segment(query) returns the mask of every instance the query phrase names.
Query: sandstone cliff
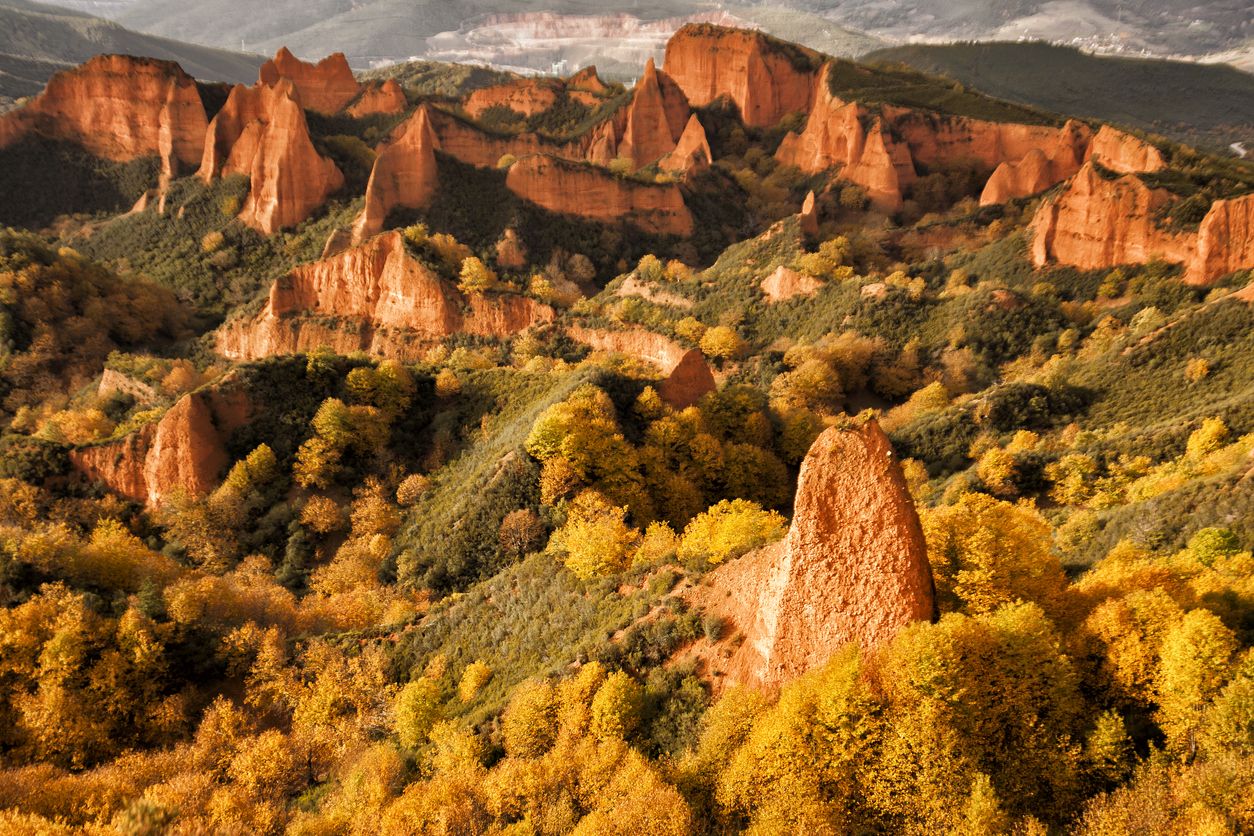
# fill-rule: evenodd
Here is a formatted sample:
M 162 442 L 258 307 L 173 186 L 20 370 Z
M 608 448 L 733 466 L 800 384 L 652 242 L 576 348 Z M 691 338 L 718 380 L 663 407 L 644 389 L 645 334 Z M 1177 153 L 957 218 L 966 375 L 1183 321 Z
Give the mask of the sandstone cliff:
M 360 97 L 348 108 L 348 113 L 356 119 L 374 115 L 393 115 L 403 113 L 408 106 L 408 101 L 400 84 L 394 79 L 388 79 L 380 84 L 372 83 L 363 90 Z
M 382 231 L 389 212 L 396 207 L 422 208 L 426 206 L 434 195 L 439 182 L 435 150 L 435 139 L 431 128 L 427 106 L 423 105 L 395 131 L 392 138 L 378 151 L 367 186 L 364 209 L 354 224 L 352 242 L 355 246 Z
M 1215 201 L 1200 225 L 1195 246 L 1186 270 L 1186 281 L 1195 284 L 1207 284 L 1231 272 L 1254 267 L 1254 194 L 1234 199 Z
M 551 212 L 572 215 L 607 223 L 627 222 L 647 232 L 685 237 L 693 233 L 693 218 L 685 203 L 679 187 L 673 184 L 648 184 L 620 178 L 601 168 L 543 156 L 533 156 L 517 161 L 509 170 L 505 184 L 515 194 Z
M 216 176 L 243 174 L 250 177 L 250 191 L 239 217 L 244 223 L 267 235 L 303 221 L 344 183 L 343 175 L 332 161 L 319 155 L 313 145 L 298 93 L 290 80 L 281 80 L 273 86 L 259 85 L 250 88 L 237 85 L 208 128 L 199 176 L 207 182 Z
M 276 86 L 283 78 L 291 81 L 299 94 L 299 101 L 304 107 L 328 115 L 338 113 L 360 93 L 361 89 L 342 53 L 335 53 L 316 64 L 308 63 L 297 58 L 284 46 L 278 52 L 274 58 L 261 66 L 258 83 L 268 86 Z
M 1187 261 L 1193 248 L 1187 236 L 1162 230 L 1155 221 L 1155 215 L 1173 199 L 1166 190 L 1149 188 L 1135 174 L 1109 179 L 1101 174 L 1092 163 L 1085 163 L 1064 192 L 1041 206 L 1032 222 L 1032 258 L 1038 267 L 1052 260 L 1087 270 L 1111 267 L 1119 264 L 1142 263 L 1156 257 L 1175 262 Z
M 715 391 L 716 385 L 712 372 L 702 353 L 696 349 L 688 349 L 669 337 L 641 328 L 633 328 L 613 331 L 573 325 L 567 328 L 567 333 L 572 339 L 581 342 L 597 351 L 628 356 L 647 362 L 657 367 L 664 378 L 658 389 L 660 397 L 673 407 L 681 409 L 696 403 L 706 393 Z
M 185 395 L 158 421 L 148 424 L 118 441 L 74 450 L 70 455 L 73 467 L 88 479 L 101 482 L 117 494 L 153 507 L 159 505 L 174 492 L 181 491 L 193 496 L 205 494 L 214 489 L 230 462 L 226 446 L 232 432 L 248 422 L 252 408 L 247 394 L 229 383 Z
M 205 140 L 207 117 L 195 81 L 173 62 L 116 55 L 100 55 L 76 68 L 55 74 L 43 92 L 24 107 L 0 117 L 0 148 L 31 134 L 77 143 L 90 153 L 115 161 L 125 161 L 158 154 L 172 170 L 180 164 L 193 167 L 199 162 Z
M 702 397 L 708 393 L 716 391 L 717 385 L 712 372 L 701 351 L 697 349 L 690 349 L 659 385 L 657 390 L 661 399 L 673 408 L 682 410 L 699 402 Z
M 1161 152 L 1155 147 L 1131 135 L 1104 124 L 1094 138 L 1088 150 L 1088 157 L 1110 170 L 1120 173 L 1153 172 L 1166 168 L 1167 164 Z
M 867 649 L 883 645 L 910 623 L 935 617 L 935 593 L 922 530 L 900 468 L 886 436 L 873 420 L 856 429 L 828 428 L 813 445 L 801 467 L 792 522 L 786 540 L 717 570 L 710 579 L 713 598 L 726 594 L 745 638 L 731 661 L 728 676 L 733 683 L 777 687 L 824 663 L 836 650 L 852 641 Z
M 217 351 L 225 356 L 242 360 L 309 351 L 326 344 L 338 353 L 364 352 L 401 359 L 415 359 L 423 349 L 456 333 L 504 337 L 553 320 L 552 308 L 515 294 L 461 296 L 455 287 L 409 254 L 400 232 L 389 232 L 328 259 L 301 266 L 273 284 L 266 307 L 255 317 L 227 321 L 216 334 Z
M 772 127 L 789 113 L 809 110 L 812 102 L 814 73 L 809 69 L 817 55 L 800 47 L 780 43 L 759 32 L 724 28 L 710 25 L 689 25 L 680 29 L 667 44 L 664 66 L 666 72 L 682 89 L 691 105 L 702 108 L 722 96 L 728 96 L 739 109 L 745 124 L 754 127 Z

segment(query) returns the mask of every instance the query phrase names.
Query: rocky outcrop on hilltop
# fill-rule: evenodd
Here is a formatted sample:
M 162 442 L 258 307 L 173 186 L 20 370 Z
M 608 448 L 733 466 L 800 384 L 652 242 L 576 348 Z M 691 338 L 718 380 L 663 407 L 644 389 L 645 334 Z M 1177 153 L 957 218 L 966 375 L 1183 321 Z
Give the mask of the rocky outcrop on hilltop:
M 665 171 L 689 173 L 697 173 L 710 167 L 713 157 L 706 133 L 696 113 L 690 117 L 673 151 L 661 160 L 659 167 Z
M 291 80 L 281 80 L 273 86 L 262 84 L 250 88 L 237 85 L 208 128 L 199 176 L 207 182 L 218 176 L 244 174 L 250 178 L 250 191 L 239 217 L 243 222 L 264 234 L 270 234 L 303 221 L 344 183 L 343 175 L 332 161 L 319 155 L 313 145 L 298 93 Z
M 813 277 L 781 265 L 773 272 L 760 282 L 760 288 L 766 298 L 768 304 L 783 302 L 801 296 L 812 296 L 822 288 L 822 282 Z
M 510 167 L 505 184 L 515 194 L 551 212 L 576 216 L 606 223 L 626 222 L 646 232 L 687 237 L 693 233 L 693 218 L 685 203 L 679 187 L 674 184 L 652 184 L 623 179 L 599 167 L 538 155 L 520 160 Z
M 633 357 L 656 366 L 664 378 L 658 389 L 661 398 L 672 406 L 681 409 L 696 403 L 706 393 L 715 391 L 716 385 L 712 372 L 702 353 L 696 349 L 689 349 L 669 337 L 641 328 L 632 328 L 621 330 L 607 330 L 574 325 L 567 329 L 567 335 L 597 351 Z
M 148 156 L 161 156 L 166 167 L 195 166 L 201 158 L 208 118 L 194 80 L 173 62 L 116 55 L 100 55 L 78 67 L 54 75 L 43 92 L 24 107 L 0 117 L 0 148 L 31 134 L 76 143 L 92 154 L 114 161 L 126 161 Z
M 389 212 L 396 207 L 422 208 L 426 206 L 434 196 L 438 185 L 438 172 L 435 154 L 435 138 L 431 128 L 428 110 L 425 104 L 396 130 L 390 140 L 378 150 L 366 191 L 364 208 L 353 227 L 352 244 L 359 244 L 382 231 Z
M 408 101 L 400 84 L 394 79 L 388 79 L 381 83 L 373 82 L 364 89 L 358 99 L 348 109 L 348 113 L 355 118 L 362 118 L 375 115 L 394 115 L 403 113 L 408 106 Z
M 1032 257 L 1038 267 L 1055 260 L 1084 270 L 1104 268 L 1120 264 L 1142 263 L 1156 257 L 1178 262 L 1187 260 L 1190 248 L 1185 237 L 1161 229 L 1155 221 L 1156 214 L 1173 200 L 1167 190 L 1150 188 L 1134 175 L 1115 178 L 1105 177 L 1089 162 L 1075 176 L 1066 190 L 1055 199 L 1042 205 L 1033 220 Z
M 326 344 L 338 353 L 364 352 L 407 360 L 417 358 L 424 349 L 458 332 L 502 338 L 553 320 L 552 308 L 516 294 L 464 296 L 449 282 L 409 254 L 401 233 L 391 231 L 335 256 L 296 268 L 272 286 L 267 304 L 257 316 L 227 321 L 216 334 L 216 348 L 223 356 L 243 360 L 309 351 Z
M 525 116 L 533 116 L 547 112 L 558 102 L 563 86 L 560 80 L 545 78 L 521 78 L 502 84 L 474 90 L 467 97 L 464 103 L 464 109 L 469 116 L 477 120 L 490 108 L 503 107 Z
M 323 114 L 331 115 L 339 112 L 359 95 L 361 88 L 342 53 L 336 53 L 315 64 L 302 61 L 291 53 L 286 47 L 282 47 L 274 58 L 262 65 L 259 76 L 259 84 L 274 87 L 283 79 L 291 81 L 299 94 L 299 102 L 305 107 Z
M 1177 198 L 1164 189 L 1147 186 L 1137 174 L 1118 176 L 1103 173 L 1092 163 L 1087 163 L 1061 194 L 1041 205 L 1032 221 L 1032 258 L 1037 267 L 1056 262 L 1087 270 L 1111 268 L 1118 265 L 1143 263 L 1156 258 L 1185 265 L 1187 282 L 1205 285 L 1233 271 L 1254 267 L 1254 195 L 1215 201 L 1195 232 L 1169 230 L 1160 226 L 1159 218 Z
M 1159 149 L 1136 137 L 1104 124 L 1093 139 L 1088 150 L 1088 158 L 1100 163 L 1106 169 L 1120 173 L 1155 172 L 1167 167 L 1166 161 Z
M 579 71 L 567 79 L 566 85 L 568 90 L 589 93 L 599 97 L 610 93 L 610 88 L 600 77 L 596 67 L 591 65 Z
M 710 578 L 711 599 L 733 619 L 745 637 L 729 664 L 728 677 L 732 683 L 775 688 L 826 662 L 839 648 L 854 641 L 866 650 L 884 645 L 908 624 L 935 617 L 935 592 L 923 532 L 900 467 L 886 436 L 874 420 L 854 429 L 830 428 L 817 439 L 801 466 L 791 527 L 785 540 L 717 570 Z
M 148 424 L 117 441 L 73 450 L 70 454 L 72 466 L 87 479 L 100 482 L 119 495 L 155 508 L 178 490 L 193 496 L 206 494 L 215 488 L 230 462 L 226 446 L 231 434 L 250 420 L 252 406 L 247 394 L 229 383 L 185 395 L 157 421 Z
M 838 167 L 843 178 L 863 186 L 875 207 L 889 211 L 900 208 L 904 190 L 917 179 L 919 166 L 933 169 L 961 162 L 994 172 L 980 200 L 985 204 L 1033 194 L 1060 182 L 1075 173 L 1085 158 L 1092 132 L 1082 122 L 1070 121 L 1061 127 L 993 122 L 884 105 L 873 110 L 857 102 L 848 102 L 831 93 L 828 79 L 832 69 L 829 63 L 815 81 L 814 103 L 803 131 L 785 137 L 776 154 L 778 161 L 812 174 Z
M 692 106 L 703 107 L 724 96 L 729 97 L 739 109 L 745 124 L 754 127 L 772 127 L 788 113 L 809 111 L 812 101 L 817 54 L 796 46 L 779 42 L 757 31 L 731 29 L 705 24 L 683 26 L 667 43 L 664 70 L 681 88 Z

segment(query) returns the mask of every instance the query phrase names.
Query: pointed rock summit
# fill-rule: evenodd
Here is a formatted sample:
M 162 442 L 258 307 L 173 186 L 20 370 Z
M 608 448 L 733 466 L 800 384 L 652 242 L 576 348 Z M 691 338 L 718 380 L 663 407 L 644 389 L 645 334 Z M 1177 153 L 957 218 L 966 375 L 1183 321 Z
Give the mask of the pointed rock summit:
M 382 231 L 388 214 L 396 207 L 424 208 L 434 196 L 438 185 L 438 174 L 435 153 L 436 141 L 431 126 L 428 110 L 425 104 L 399 127 L 393 137 L 377 154 L 367 187 L 364 208 L 354 225 L 352 245 L 359 244 Z
M 250 178 L 250 191 L 239 217 L 245 223 L 266 235 L 300 223 L 344 185 L 343 175 L 332 161 L 319 155 L 313 145 L 297 90 L 290 80 L 282 80 L 274 86 L 235 87 L 221 110 L 209 125 L 199 176 L 207 183 L 217 176 L 244 174 Z
M 636 168 L 641 168 L 658 161 L 675 150 L 678 133 L 673 128 L 655 62 L 650 57 L 644 72 L 635 89 L 619 151 L 621 156 L 631 160 Z M 683 124 L 687 122 L 688 114 L 684 112 L 679 130 L 683 131 Z
M 691 116 L 674 150 L 661 161 L 660 166 L 663 170 L 690 173 L 695 173 L 708 169 L 712 162 L 712 154 L 705 131 L 696 113 Z
M 786 540 L 718 569 L 711 578 L 714 599 L 732 600 L 732 617 L 746 637 L 731 661 L 728 673 L 731 682 L 775 688 L 824 663 L 841 647 L 853 641 L 867 649 L 883 645 L 909 624 L 935 617 L 935 592 L 922 529 L 898 462 L 883 431 L 873 419 L 854 429 L 830 428 L 816 440 L 801 466 L 792 522 Z
M 303 61 L 291 53 L 286 47 L 281 47 L 274 58 L 261 65 L 258 83 L 273 87 L 284 79 L 291 81 L 299 94 L 299 101 L 307 108 L 328 115 L 337 113 L 359 95 L 361 89 L 343 53 L 336 53 L 315 64 Z

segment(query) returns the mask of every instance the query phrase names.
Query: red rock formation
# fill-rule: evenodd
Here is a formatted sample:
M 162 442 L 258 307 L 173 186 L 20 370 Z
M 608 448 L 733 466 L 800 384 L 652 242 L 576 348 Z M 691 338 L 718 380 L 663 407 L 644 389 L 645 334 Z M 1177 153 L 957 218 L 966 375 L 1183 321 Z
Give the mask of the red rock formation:
M 816 202 L 816 196 L 814 192 L 810 191 L 804 201 L 799 216 L 802 234 L 813 237 L 818 235 L 819 229 L 819 220 Z
M 408 254 L 400 232 L 389 232 L 331 258 L 298 267 L 272 286 L 267 306 L 255 317 L 228 321 L 216 334 L 217 351 L 227 357 L 243 360 L 309 351 L 326 344 L 339 353 L 359 351 L 412 360 L 425 348 L 457 332 L 504 337 L 553 320 L 553 309 L 515 294 L 462 296 L 451 284 Z
M 214 489 L 230 461 L 225 447 L 231 433 L 249 420 L 252 406 L 245 392 L 226 385 L 185 395 L 158 421 L 149 424 L 117 441 L 71 451 L 70 458 L 75 469 L 91 480 L 102 482 L 119 495 L 156 507 L 177 490 L 193 496 L 202 495 Z
M 799 296 L 812 296 L 822 288 L 823 283 L 811 276 L 790 269 L 781 265 L 770 275 L 761 281 L 760 288 L 769 304 L 787 301 Z
M 684 409 L 697 403 L 706 394 L 718 390 L 713 374 L 702 353 L 697 348 L 687 352 L 671 372 L 659 385 L 657 390 L 661 399 L 675 409 Z
M 596 67 L 590 65 L 577 72 L 566 81 L 567 90 L 587 92 L 600 97 L 609 93 L 610 89 L 600 78 Z
M 620 178 L 600 168 L 543 156 L 532 156 L 519 161 L 510 168 L 506 180 L 507 187 L 517 195 L 554 213 L 573 215 L 606 223 L 627 222 L 647 232 L 687 237 L 693 233 L 693 218 L 685 203 L 680 189 L 675 184 L 648 184 Z
M 712 154 L 705 131 L 697 115 L 693 113 L 690 118 L 675 148 L 659 164 L 661 169 L 674 172 L 695 173 L 708 169 L 712 162 Z
M 1093 139 L 1088 150 L 1088 157 L 1110 170 L 1121 173 L 1154 172 L 1166 168 L 1167 164 L 1161 152 L 1153 146 L 1131 135 L 1104 124 Z
M 394 79 L 388 79 L 381 84 L 373 82 L 362 91 L 360 98 L 349 107 L 348 113 L 356 119 L 374 115 L 393 115 L 403 113 L 408 106 L 408 101 L 400 84 Z
M 1072 176 L 1078 171 L 1086 153 L 1092 150 L 1089 144 L 1090 129 L 1082 123 L 1069 120 L 1052 140 L 1039 147 L 1032 147 L 1022 158 L 1001 162 L 987 182 L 980 199 L 980 205 L 990 205 L 1037 194 Z
M 654 62 L 650 59 L 641 78 L 636 86 L 628 113 L 626 127 L 620 143 L 619 153 L 623 157 L 631 160 L 636 168 L 641 168 L 658 161 L 676 149 L 676 143 L 689 117 L 685 100 L 683 113 L 669 114 L 659 78 Z M 678 128 L 673 128 L 671 120 L 677 117 L 682 119 Z
M 671 338 L 642 328 L 633 328 L 611 331 L 574 325 L 567 328 L 567 333 L 572 339 L 581 342 L 595 350 L 615 354 L 621 354 L 639 359 L 657 366 L 663 376 L 669 376 L 684 360 L 690 350 Z
M 711 580 L 715 587 L 742 588 L 741 597 L 751 604 L 737 614 L 745 639 L 730 663 L 731 681 L 776 688 L 825 662 L 841 647 L 854 641 L 867 650 L 885 644 L 907 625 L 935 615 L 934 588 L 922 530 L 901 470 L 886 436 L 873 420 L 856 429 L 830 428 L 814 443 L 801 467 L 791 527 L 785 541 L 717 571 Z
M 551 141 L 532 133 L 503 136 L 486 132 L 470 123 L 438 109 L 431 109 L 430 120 L 437 142 L 437 147 L 443 152 L 465 163 L 483 168 L 496 168 L 502 157 L 509 155 L 519 158 L 536 154 L 543 154 L 575 161 L 585 160 L 605 165 L 618 156 L 618 137 L 626 121 L 626 110 L 622 109 L 611 119 L 595 127 L 583 136 L 569 142 L 562 143 Z
M 352 245 L 359 244 L 382 231 L 388 214 L 396 207 L 423 208 L 431 201 L 438 185 L 438 173 L 435 155 L 435 139 L 431 128 L 427 106 L 423 105 L 405 122 L 397 128 L 389 142 L 378 151 L 367 186 L 364 209 L 354 224 Z
M 809 110 L 812 100 L 814 72 L 797 65 L 816 60 L 817 54 L 803 48 L 778 42 L 759 32 L 724 28 L 710 25 L 688 25 L 676 32 L 667 45 L 664 68 L 684 92 L 691 106 L 702 107 L 723 96 L 728 96 L 738 107 L 746 125 L 754 127 L 772 127 L 789 113 Z
M 74 69 L 55 74 L 43 92 L 24 107 L 0 117 L 0 147 L 4 147 L 31 133 L 78 144 L 91 153 L 117 162 L 158 154 L 172 171 L 179 164 L 193 166 L 201 160 L 207 117 L 194 80 L 173 62 L 116 55 L 100 55 Z
M 1254 267 L 1254 194 L 1234 199 L 1215 201 L 1200 225 L 1195 249 L 1190 259 L 1185 280 L 1193 284 L 1207 284 L 1234 271 Z
M 283 79 L 290 80 L 298 91 L 300 103 L 311 110 L 330 115 L 340 111 L 359 94 L 361 89 L 352 72 L 344 55 L 339 52 L 327 57 L 315 65 L 297 58 L 285 46 L 278 51 L 274 58 L 261 66 L 258 83 L 274 87 Z
M 502 84 L 475 90 L 468 95 L 464 104 L 464 111 L 474 119 L 480 118 L 484 112 L 493 107 L 502 106 L 526 116 L 533 116 L 546 112 L 557 103 L 562 89 L 562 82 L 553 79 L 543 78 L 521 78 Z
M 313 145 L 298 94 L 290 81 L 284 80 L 272 86 L 260 85 L 249 88 L 238 85 L 233 89 L 224 106 L 209 125 L 199 176 L 207 182 L 217 175 L 245 174 L 250 177 L 250 192 L 239 217 L 245 223 L 267 235 L 304 220 L 344 183 L 343 176 L 333 162 L 319 155 Z
M 1107 180 L 1090 163 L 1086 163 L 1072 180 L 1065 192 L 1041 206 L 1033 220 L 1032 258 L 1039 267 L 1053 260 L 1085 270 L 1105 268 L 1120 264 L 1142 263 L 1156 257 L 1178 262 L 1188 261 L 1193 247 L 1188 236 L 1164 231 L 1155 222 L 1156 213 L 1173 199 L 1165 189 L 1149 189 L 1135 174 Z
M 515 229 L 511 227 L 505 230 L 502 236 L 495 244 L 495 249 L 497 264 L 505 269 L 516 270 L 521 270 L 527 266 L 527 252 Z

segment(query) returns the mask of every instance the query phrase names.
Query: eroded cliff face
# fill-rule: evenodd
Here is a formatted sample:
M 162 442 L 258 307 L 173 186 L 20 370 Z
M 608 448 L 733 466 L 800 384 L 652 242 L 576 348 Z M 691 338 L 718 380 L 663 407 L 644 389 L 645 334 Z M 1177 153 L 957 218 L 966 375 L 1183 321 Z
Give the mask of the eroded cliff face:
M 1086 163 L 1058 197 L 1041 205 L 1032 222 L 1032 258 L 1037 267 L 1055 261 L 1085 270 L 1105 268 L 1121 264 L 1143 263 L 1155 257 L 1176 262 L 1188 261 L 1193 247 L 1188 236 L 1161 229 L 1155 221 L 1156 214 L 1173 199 L 1166 190 L 1149 188 L 1136 175 L 1107 179 L 1090 163 Z
M 231 434 L 250 420 L 252 407 L 246 392 L 227 380 L 218 386 L 185 395 L 158 421 L 148 424 L 118 441 L 74 450 L 70 455 L 72 466 L 90 480 L 99 481 L 121 496 L 156 507 L 179 490 L 192 497 L 205 494 L 216 487 L 230 462 L 226 447 Z
M 693 233 L 693 218 L 685 203 L 679 187 L 673 184 L 648 184 L 620 178 L 601 168 L 538 155 L 520 160 L 510 167 L 506 180 L 507 187 L 517 195 L 551 212 L 576 216 L 606 223 L 626 222 L 650 233 L 687 237 Z
M 194 80 L 173 62 L 116 55 L 100 55 L 74 69 L 55 74 L 43 92 L 24 107 L 0 117 L 0 148 L 31 134 L 77 143 L 92 154 L 115 161 L 125 161 L 159 154 L 167 167 L 195 166 L 201 158 L 208 119 Z
M 455 287 L 407 253 L 402 234 L 390 231 L 333 257 L 299 267 L 273 284 L 267 304 L 257 316 L 227 321 L 216 334 L 217 352 L 238 361 L 309 351 L 325 344 L 340 354 L 360 351 L 407 360 L 418 357 L 422 350 L 456 333 L 504 337 L 553 320 L 552 308 L 515 294 L 461 296 Z
M 1097 162 L 1107 169 L 1120 173 L 1155 172 L 1167 167 L 1166 161 L 1159 150 L 1143 140 L 1104 124 L 1094 138 L 1088 150 L 1088 158 Z
M 259 84 L 274 87 L 283 79 L 291 81 L 298 92 L 300 103 L 312 110 L 329 115 L 338 113 L 362 91 L 342 53 L 336 53 L 315 64 L 303 61 L 292 54 L 286 47 L 282 47 L 274 58 L 262 65 L 259 75 Z
M 703 354 L 697 349 L 689 349 L 669 337 L 641 328 L 631 328 L 620 330 L 608 330 L 572 325 L 566 329 L 569 336 L 597 351 L 628 356 L 655 365 L 664 378 L 657 390 L 662 399 L 675 408 L 682 409 L 694 404 L 707 393 L 717 389 L 713 374 Z
M 709 580 L 716 596 L 725 589 L 734 607 L 733 618 L 746 637 L 731 660 L 728 676 L 733 683 L 775 688 L 826 662 L 839 648 L 854 641 L 866 650 L 886 644 L 906 625 L 935 616 L 935 593 L 922 530 L 900 467 L 886 436 L 873 420 L 856 429 L 829 428 L 816 440 L 801 467 L 792 523 L 784 541 L 717 570 Z
M 208 126 L 199 176 L 208 183 L 216 176 L 243 174 L 250 177 L 250 191 L 239 217 L 245 223 L 266 235 L 300 223 L 344 185 L 343 175 L 332 161 L 319 155 L 312 142 L 298 92 L 290 80 L 283 79 L 272 85 L 260 84 L 250 88 L 238 84 L 231 92 L 224 106 Z
M 683 410 L 698 403 L 703 396 L 718 389 L 713 373 L 701 351 L 697 349 L 691 349 L 683 355 L 679 362 L 659 385 L 657 390 L 661 399 L 673 408 Z
M 934 168 L 959 163 L 994 171 L 980 200 L 985 205 L 1037 193 L 1073 175 L 1084 161 L 1092 134 L 1086 124 L 1072 120 L 1060 127 L 1000 123 L 884 105 L 873 110 L 857 102 L 847 102 L 832 94 L 827 80 L 831 67 L 827 64 L 814 83 L 814 103 L 803 131 L 785 137 L 775 157 L 810 174 L 840 167 L 842 177 L 863 186 L 875 207 L 890 212 L 901 207 L 904 192 L 917 178 L 918 167 Z
M 800 296 L 812 296 L 821 289 L 823 283 L 813 277 L 793 270 L 782 265 L 761 281 L 759 286 L 765 297 L 768 304 L 772 304 L 787 301 Z
M 349 107 L 348 113 L 356 119 L 374 115 L 393 115 L 403 113 L 409 104 L 401 86 L 395 79 L 388 79 L 381 83 L 371 83 L 362 92 L 360 98 Z
M 354 224 L 352 244 L 357 245 L 382 231 L 389 212 L 396 207 L 422 208 L 429 204 L 438 186 L 438 172 L 435 154 L 435 138 L 431 127 L 428 110 L 425 104 L 396 129 L 391 139 L 378 150 L 366 191 L 364 208 Z
M 780 44 L 759 32 L 700 24 L 683 27 L 668 41 L 664 64 L 665 71 L 681 88 L 692 106 L 702 107 L 723 96 L 728 96 L 738 107 L 746 124 L 753 127 L 772 127 L 789 113 L 809 110 L 812 103 L 814 74 L 808 67 L 816 55 L 800 47 Z
M 1195 246 L 1186 270 L 1186 281 L 1193 284 L 1208 284 L 1234 271 L 1254 267 L 1254 194 L 1232 199 L 1215 201 L 1200 225 Z

